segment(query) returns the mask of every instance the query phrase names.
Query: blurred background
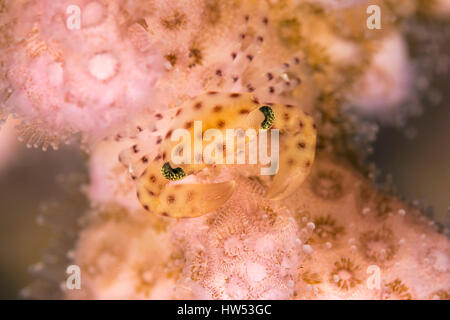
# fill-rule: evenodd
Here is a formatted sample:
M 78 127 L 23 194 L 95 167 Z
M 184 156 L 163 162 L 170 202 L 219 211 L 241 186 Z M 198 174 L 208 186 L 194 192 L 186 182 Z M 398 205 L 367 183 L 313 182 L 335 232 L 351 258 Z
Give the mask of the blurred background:
M 52 235 L 48 227 L 39 225 L 40 206 L 47 201 L 61 199 L 63 191 L 56 178 L 61 175 L 76 172 L 85 172 L 84 158 L 77 147 L 63 147 L 56 152 L 51 150 L 45 152 L 35 149 L 27 149 L 24 144 L 17 142 L 7 131 L 12 125 L 8 123 L 7 127 L 3 129 L 1 142 L 3 146 L 9 144 L 10 159 L 1 159 L 0 168 L 0 299 L 18 299 L 20 290 L 31 283 L 32 277 L 28 271 L 31 265 L 40 261 L 43 251 L 48 245 Z
M 442 94 L 440 104 L 426 106 L 422 116 L 409 119 L 407 128 L 382 127 L 374 146 L 374 152 L 371 159 L 381 171 L 381 175 L 388 179 L 392 179 L 392 183 L 398 193 L 408 201 L 415 201 L 421 203 L 426 207 L 430 206 L 435 220 L 450 227 L 450 99 L 450 94 L 449 90 L 450 76 L 439 78 L 437 85 L 438 91 Z

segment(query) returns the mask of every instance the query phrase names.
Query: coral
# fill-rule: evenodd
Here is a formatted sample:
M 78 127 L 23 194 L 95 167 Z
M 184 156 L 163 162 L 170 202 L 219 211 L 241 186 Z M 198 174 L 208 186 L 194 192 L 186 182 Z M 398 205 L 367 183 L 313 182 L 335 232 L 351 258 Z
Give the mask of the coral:
M 334 268 L 330 275 L 330 282 L 333 282 L 339 288 L 345 290 L 349 290 L 353 288 L 361 283 L 361 281 L 358 274 L 360 267 L 354 264 L 354 262 L 348 258 L 344 257 L 334 263 Z
M 414 104 L 429 87 L 431 59 L 410 49 L 431 32 L 427 30 L 412 36 L 421 26 L 423 16 L 435 17 L 436 6 L 446 8 L 443 0 L 426 5 L 424 0 L 399 1 L 383 0 L 374 1 L 383 9 L 383 30 L 370 30 L 365 27 L 367 0 L 332 1 L 240 1 L 236 0 L 130 1 L 4 1 L 0 1 L 0 120 L 14 116 L 19 137 L 30 146 L 56 149 L 60 143 L 79 142 L 86 153 L 90 180 L 77 183 L 83 187 L 56 209 L 80 220 L 66 242 L 74 248 L 64 258 L 39 264 L 33 269 L 38 276 L 48 278 L 64 298 L 171 299 L 448 299 L 449 254 L 450 247 L 445 228 L 373 182 L 375 171 L 364 161 L 376 136 L 375 120 L 403 123 L 418 110 L 404 105 Z M 173 164 L 171 135 L 178 127 L 194 134 L 196 120 L 202 120 L 205 129 L 216 128 L 221 132 L 231 128 L 276 129 L 280 130 L 279 170 L 276 176 L 260 175 L 261 164 L 195 164 L 197 153 L 187 156 L 195 165 Z M 61 283 L 67 263 L 81 266 L 82 290 L 69 290 Z M 68 5 L 80 7 L 81 28 L 68 25 Z M 24 290 L 26 296 L 46 296 L 41 283 Z M 223 145 L 212 154 L 235 154 L 235 148 Z M 375 287 L 368 285 L 373 276 L 369 270 L 378 270 L 380 283 Z M 439 52 L 432 52 L 438 63 L 443 63 Z
M 135 50 L 130 39 L 123 36 L 126 21 L 127 11 L 135 8 L 124 8 L 116 2 L 61 1 L 56 5 L 53 1 L 25 2 L 4 1 L 8 15 L 2 16 L 2 22 L 11 36 L 5 40 L 2 46 L 2 74 L 6 79 L 7 99 L 3 100 L 2 108 L 24 119 L 24 139 L 30 140 L 30 144 L 39 147 L 56 146 L 61 142 L 71 141 L 73 133 L 83 133 L 86 139 L 99 139 L 108 134 L 112 125 L 119 125 L 127 114 L 140 112 L 146 108 L 147 101 L 153 97 L 154 90 L 147 89 L 154 86 L 159 76 L 161 61 L 158 55 L 148 52 L 144 55 Z M 79 5 L 83 13 L 83 22 L 79 30 L 69 28 L 67 24 L 66 10 L 70 5 Z M 15 16 L 23 18 L 19 24 Z M 39 138 L 34 137 L 39 130 Z
M 131 298 L 135 299 L 166 298 L 172 297 L 171 287 L 174 283 L 174 277 L 177 273 L 177 265 L 169 263 L 171 252 L 166 245 L 169 241 L 168 235 L 165 233 L 166 223 L 147 216 L 141 216 L 137 218 L 130 217 L 127 212 L 119 207 L 110 207 L 93 212 L 89 223 L 89 227 L 80 233 L 74 255 L 74 259 L 81 269 L 85 285 L 82 291 L 67 292 L 70 298 L 89 298 L 93 299 L 112 298 Z
M 177 220 L 149 215 L 137 207 L 132 215 L 128 210 L 104 209 L 102 214 L 96 213 L 84 228 L 75 250 L 76 262 L 93 268 L 105 257 L 105 267 L 85 277 L 87 289 L 79 296 L 70 291 L 68 297 L 103 298 L 205 298 L 209 299 L 242 298 L 276 299 L 280 298 L 315 299 L 333 298 L 338 299 L 358 298 L 373 299 L 423 299 L 443 297 L 447 289 L 449 245 L 447 238 L 419 210 L 406 206 L 394 198 L 390 203 L 391 212 L 384 217 L 363 215 L 356 204 L 359 199 L 359 184 L 365 179 L 349 164 L 336 162 L 331 154 L 319 154 L 317 167 L 313 166 L 313 172 L 294 195 L 282 201 L 268 201 L 265 197 L 268 186 L 261 180 L 246 175 L 250 168 L 243 168 L 237 173 L 230 169 L 226 175 L 232 175 L 238 188 L 231 198 L 216 211 L 198 218 Z M 318 170 L 338 170 L 343 177 L 345 192 L 341 198 L 324 200 L 315 196 L 310 184 Z M 133 263 L 120 252 L 133 255 L 136 249 L 142 260 L 151 259 L 153 267 L 166 266 L 163 273 L 149 273 L 162 281 L 157 285 L 150 281 L 157 289 L 135 291 L 131 289 L 140 281 L 137 274 L 124 274 Z M 371 275 L 368 266 L 376 265 L 380 271 L 380 288 L 370 288 L 366 284 Z M 158 240 L 144 240 L 143 235 L 158 234 Z M 138 249 L 141 242 L 151 246 L 144 250 Z M 165 250 L 163 255 L 152 250 Z M 370 188 L 371 193 L 377 194 L 376 189 Z
M 262 206 L 263 198 L 251 193 L 253 198 L 250 202 L 247 196 L 249 191 L 243 194 L 244 190 L 237 190 L 226 204 L 213 216 L 206 216 L 201 220 L 185 220 L 177 225 L 172 232 L 175 243 L 184 254 L 184 265 L 180 280 L 182 290 L 178 290 L 181 297 L 211 298 L 218 299 L 284 299 L 292 297 L 294 290 L 294 286 L 301 260 L 302 244 L 306 239 L 307 233 L 300 233 L 295 221 L 286 209 Z M 240 204 L 244 201 L 248 202 L 245 207 Z
M 411 300 L 412 298 L 411 294 L 409 293 L 409 289 L 404 285 L 400 279 L 395 279 L 395 280 L 391 282 L 386 284 L 383 289 L 383 299 L 405 300 Z
M 369 231 L 360 235 L 360 244 L 361 250 L 366 258 L 370 261 L 381 264 L 385 261 L 391 260 L 396 253 L 397 249 L 397 245 L 398 239 L 395 238 L 392 231 L 386 227 L 384 227 L 377 231 Z

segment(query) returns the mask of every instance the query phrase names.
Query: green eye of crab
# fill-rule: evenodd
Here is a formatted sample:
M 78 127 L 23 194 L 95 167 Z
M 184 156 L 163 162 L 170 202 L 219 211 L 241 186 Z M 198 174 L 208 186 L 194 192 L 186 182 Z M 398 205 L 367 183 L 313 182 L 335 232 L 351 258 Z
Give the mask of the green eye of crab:
M 258 109 L 264 114 L 265 118 L 263 122 L 261 124 L 261 128 L 263 129 L 267 129 L 271 128 L 272 125 L 275 118 L 275 115 L 272 109 L 268 106 L 264 106 Z
M 186 175 L 182 168 L 178 168 L 180 167 L 174 169 L 170 166 L 169 162 L 165 162 L 161 169 L 161 171 L 162 175 L 167 179 L 173 181 L 179 180 L 184 178 Z

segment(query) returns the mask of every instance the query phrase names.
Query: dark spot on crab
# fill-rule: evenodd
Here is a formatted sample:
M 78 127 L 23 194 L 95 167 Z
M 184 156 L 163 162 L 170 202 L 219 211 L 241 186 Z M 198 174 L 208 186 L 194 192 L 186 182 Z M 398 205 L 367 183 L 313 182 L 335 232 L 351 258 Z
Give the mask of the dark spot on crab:
M 197 102 L 194 106 L 194 109 L 198 110 L 202 108 L 202 103 L 201 102 Z
M 254 57 L 252 56 L 254 55 L 248 55 L 246 56 L 249 61 L 252 61 Z
M 162 141 L 162 139 L 159 135 L 156 142 L 156 144 L 160 144 Z
M 287 121 L 291 118 L 290 117 L 289 113 L 284 113 L 283 115 L 283 119 L 286 121 Z
M 240 94 L 238 93 L 231 93 L 230 96 L 232 98 L 236 98 L 240 97 Z
M 219 128 L 221 128 L 225 127 L 225 123 L 226 124 L 224 120 L 223 121 L 222 119 L 218 121 L 217 124 Z
M 250 84 L 246 86 L 248 87 L 247 88 L 249 92 L 253 92 L 255 90 Z
M 210 91 L 209 90 L 208 95 L 215 95 L 219 93 L 216 91 Z
M 307 161 L 306 161 L 305 165 L 306 167 L 310 167 L 311 166 L 311 162 L 309 160 Z
M 157 179 L 155 175 L 151 175 L 149 178 L 149 179 L 152 183 L 156 183 Z
M 247 109 L 242 109 L 238 112 L 241 114 L 248 114 L 250 111 Z
M 136 144 L 132 146 L 132 149 L 134 153 L 138 153 L 139 151 L 137 145 Z
M 162 212 L 161 215 L 167 217 L 168 215 L 168 213 L 166 212 Z
M 270 82 L 273 78 L 274 77 L 272 73 L 268 72 L 270 73 L 267 73 L 267 77 Z
M 264 17 L 263 20 L 262 20 L 265 25 L 267 25 L 269 21 L 267 17 Z
M 148 163 L 148 158 L 145 156 L 144 155 L 141 159 L 142 162 L 144 163 Z
M 176 116 L 179 116 L 181 114 L 182 110 L 182 108 L 181 108 L 176 112 Z
M 158 113 L 156 115 L 155 113 L 155 118 L 159 120 L 161 120 L 163 118 L 162 114 Z
M 216 70 L 216 75 L 220 77 L 222 77 L 223 74 L 221 70 L 219 69 Z
M 193 122 L 191 121 L 187 122 L 186 121 L 185 128 L 186 129 L 190 129 L 192 126 Z
M 300 149 L 304 149 L 306 146 L 307 145 L 303 142 L 299 142 L 297 145 Z
M 213 109 L 213 112 L 217 113 L 218 112 L 219 112 L 224 108 L 220 105 L 216 105 Z
M 149 211 L 149 206 L 147 205 L 143 205 L 143 208 L 148 211 Z
M 300 119 L 299 123 L 299 127 L 302 128 L 304 127 L 304 125 L 302 121 Z
M 237 82 L 239 79 L 239 77 L 234 77 L 232 78 L 233 82 Z
M 269 93 L 272 94 L 275 92 L 275 91 L 274 87 L 270 86 L 272 87 L 269 87 Z
M 234 51 L 233 53 L 232 51 L 231 56 L 233 60 L 236 59 L 237 55 Z
M 173 131 L 171 130 L 170 130 L 166 133 L 165 138 L 166 139 L 167 139 L 171 136 Z
M 261 36 L 258 36 L 257 39 L 259 42 L 263 42 L 264 40 L 265 39 Z

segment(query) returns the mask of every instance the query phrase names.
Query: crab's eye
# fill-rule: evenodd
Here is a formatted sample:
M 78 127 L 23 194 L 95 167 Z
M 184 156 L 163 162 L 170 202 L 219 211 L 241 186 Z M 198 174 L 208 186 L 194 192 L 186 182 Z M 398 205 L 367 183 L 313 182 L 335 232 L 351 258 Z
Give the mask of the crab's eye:
M 268 106 L 264 106 L 258 109 L 264 114 L 265 118 L 264 120 L 261 124 L 261 128 L 264 129 L 270 129 L 274 121 L 275 117 L 275 115 L 272 109 Z
M 168 180 L 174 181 L 177 180 L 183 179 L 186 175 L 182 168 L 179 167 L 174 169 L 170 166 L 169 162 L 167 162 L 162 166 L 161 171 L 162 175 Z

